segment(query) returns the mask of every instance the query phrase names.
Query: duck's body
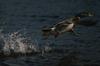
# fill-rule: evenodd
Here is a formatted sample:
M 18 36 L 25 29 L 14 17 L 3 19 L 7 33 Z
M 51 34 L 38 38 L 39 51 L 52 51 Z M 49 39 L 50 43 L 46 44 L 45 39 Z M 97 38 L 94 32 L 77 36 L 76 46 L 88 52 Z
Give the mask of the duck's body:
M 75 17 L 73 18 L 67 19 L 54 25 L 54 26 L 48 29 L 44 30 L 45 32 L 44 36 L 45 35 L 50 35 L 50 34 L 55 36 L 56 37 L 60 34 L 66 32 L 73 32 L 73 30 L 75 26 L 77 23 L 77 21 L 78 23 L 80 18 L 79 17 Z
M 80 22 L 80 18 L 87 17 L 88 16 L 92 16 L 94 15 L 90 12 L 84 12 L 80 13 L 73 17 L 74 18 L 67 19 L 57 23 L 58 24 L 53 25 L 53 27 L 41 30 L 43 31 L 43 35 L 47 37 L 50 35 L 52 35 L 56 37 L 60 34 L 66 32 L 74 32 L 75 34 L 74 29 L 74 27 Z
M 75 24 L 71 21 L 70 21 L 64 20 L 66 21 L 60 22 L 59 23 L 55 25 L 51 28 L 52 30 L 53 32 L 53 30 L 59 32 L 59 33 L 63 33 L 63 32 L 72 30 L 72 28 L 73 28 Z

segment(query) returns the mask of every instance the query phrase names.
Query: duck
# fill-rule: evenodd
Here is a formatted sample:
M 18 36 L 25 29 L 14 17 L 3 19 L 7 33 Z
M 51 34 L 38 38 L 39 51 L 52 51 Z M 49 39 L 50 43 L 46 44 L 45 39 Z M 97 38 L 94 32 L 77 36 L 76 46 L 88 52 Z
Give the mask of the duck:
M 85 18 L 86 17 L 91 17 L 95 16 L 95 13 L 91 11 L 86 10 L 86 11 L 81 12 L 75 15 L 75 17 Z
M 81 18 L 92 16 L 95 15 L 91 12 L 87 11 L 83 12 L 81 12 L 73 17 L 72 17 L 68 19 L 62 20 L 64 21 L 59 22 L 51 27 L 42 29 L 43 35 L 44 36 L 47 38 L 51 35 L 52 35 L 56 38 L 61 34 L 65 32 L 71 32 L 75 34 L 75 35 L 79 35 L 74 31 L 75 26 L 78 24 L 79 24 Z
M 50 35 L 54 35 L 55 38 L 59 36 L 57 35 L 59 35 L 65 32 L 71 32 L 75 33 L 74 30 L 75 25 L 79 22 L 80 18 L 81 17 L 72 17 L 72 18 L 64 20 L 54 25 L 50 28 L 43 29 L 42 31 L 44 32 L 43 35 L 48 37 Z
M 78 17 L 77 16 L 81 17 L 80 22 L 78 24 L 82 26 L 89 27 L 94 26 L 100 21 L 94 16 L 96 16 L 94 12 L 90 11 L 83 11 L 85 12 L 81 12 L 78 14 L 74 16 Z

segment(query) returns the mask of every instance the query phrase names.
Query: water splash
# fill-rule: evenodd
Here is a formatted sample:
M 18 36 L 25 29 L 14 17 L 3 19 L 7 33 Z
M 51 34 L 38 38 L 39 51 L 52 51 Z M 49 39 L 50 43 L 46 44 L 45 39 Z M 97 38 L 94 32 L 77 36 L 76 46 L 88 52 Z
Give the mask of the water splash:
M 42 53 L 42 55 L 45 53 L 50 51 L 51 50 L 51 46 L 50 48 L 49 43 L 46 42 L 46 44 L 44 43 L 42 47 L 40 47 L 37 40 L 36 39 L 34 40 L 30 37 L 25 36 L 25 32 L 19 31 L 14 32 L 5 34 L 1 31 L 0 32 L 0 42 L 2 39 L 2 43 L 3 47 L 2 46 L 1 50 L 4 55 L 10 55 L 16 53 L 24 54 L 29 53 Z
M 2 49 L 1 49 L 5 56 L 6 55 L 10 55 L 12 53 L 24 53 L 22 54 L 27 53 L 39 52 L 38 48 L 37 44 L 36 46 L 34 42 L 32 42 L 31 38 L 26 38 L 28 37 L 22 36 L 24 35 L 19 32 L 15 32 L 8 34 L 3 34 L 1 31 L 0 33 L 0 40 L 4 41 L 3 42 L 3 46 Z

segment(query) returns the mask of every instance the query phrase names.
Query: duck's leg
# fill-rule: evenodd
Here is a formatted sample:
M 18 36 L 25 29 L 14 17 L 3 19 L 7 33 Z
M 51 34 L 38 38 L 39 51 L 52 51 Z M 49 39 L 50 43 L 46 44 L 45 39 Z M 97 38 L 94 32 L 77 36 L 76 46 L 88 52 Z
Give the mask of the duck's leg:
M 48 32 L 44 32 L 42 35 L 44 39 L 48 39 L 50 35 L 50 33 Z
M 56 39 L 59 35 L 59 32 L 54 32 L 53 34 Z
M 71 29 L 70 33 L 71 31 L 74 35 L 79 36 L 79 34 L 75 31 L 73 30 L 75 29 Z

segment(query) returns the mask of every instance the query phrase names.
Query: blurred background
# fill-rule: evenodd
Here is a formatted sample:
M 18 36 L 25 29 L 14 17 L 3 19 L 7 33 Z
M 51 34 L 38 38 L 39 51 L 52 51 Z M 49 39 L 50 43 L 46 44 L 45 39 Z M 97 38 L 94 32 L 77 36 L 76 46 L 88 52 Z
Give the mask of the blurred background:
M 83 64 L 91 64 L 94 66 L 98 65 L 99 66 L 100 66 L 100 25 L 99 21 L 100 15 L 100 0 L 0 0 L 0 45 L 1 51 L 2 51 L 9 54 L 12 51 L 8 49 L 12 48 L 13 50 L 13 51 L 17 52 L 19 51 L 25 53 L 26 51 L 26 46 L 31 49 L 30 51 L 39 52 L 41 52 L 36 55 L 28 56 L 23 56 L 15 58 L 11 57 L 5 58 L 1 58 L 0 61 L 0 66 L 23 66 L 21 65 L 28 66 L 32 65 L 35 66 L 54 66 L 59 65 L 60 60 L 72 52 L 77 52 L 79 56 L 79 63 L 85 65 Z M 84 26 L 78 25 L 75 29 L 75 31 L 79 33 L 80 35 L 77 37 L 69 33 L 65 33 L 57 38 L 55 39 L 52 37 L 51 37 L 46 41 L 42 39 L 41 28 L 46 25 L 51 26 L 66 18 L 72 17 L 73 16 L 80 12 L 84 11 L 86 10 L 93 11 L 95 14 L 96 15 L 92 18 L 98 20 L 98 23 L 95 25 L 88 27 L 89 26 Z M 23 41 L 25 40 L 29 41 L 25 43 L 21 42 Z M 17 34 L 16 36 L 12 36 L 16 34 Z M 1 57 L 3 55 L 1 54 L 0 54 Z M 86 65 L 88 66 L 90 65 Z M 10 46 L 12 47 L 9 47 Z M 31 48 L 30 47 L 31 45 Z M 16 48 L 17 47 L 19 48 Z

